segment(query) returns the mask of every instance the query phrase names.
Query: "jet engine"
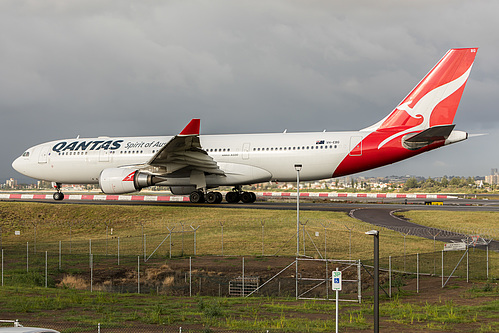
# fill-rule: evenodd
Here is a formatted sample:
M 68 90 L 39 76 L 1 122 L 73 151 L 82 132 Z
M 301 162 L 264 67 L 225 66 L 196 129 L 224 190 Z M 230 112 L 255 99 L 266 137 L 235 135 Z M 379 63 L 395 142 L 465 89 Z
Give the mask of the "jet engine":
M 170 186 L 170 191 L 175 195 L 186 195 L 196 191 L 196 186 Z
M 145 187 L 148 187 L 154 185 L 153 180 L 153 176 L 149 174 L 141 172 L 137 170 L 122 168 L 107 168 L 102 171 L 99 178 L 99 185 L 102 191 L 107 194 L 123 194 L 138 191 Z

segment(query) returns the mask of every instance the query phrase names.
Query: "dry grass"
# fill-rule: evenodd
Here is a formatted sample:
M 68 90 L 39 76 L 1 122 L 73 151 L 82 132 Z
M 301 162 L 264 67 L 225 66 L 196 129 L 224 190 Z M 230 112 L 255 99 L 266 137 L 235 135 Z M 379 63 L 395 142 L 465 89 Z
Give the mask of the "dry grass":
M 410 219 L 413 222 L 419 224 L 440 229 L 454 231 L 454 230 L 468 234 L 486 234 L 494 239 L 499 239 L 499 212 L 494 212 L 452 211 L 421 211 L 409 211 L 398 214 Z
M 71 275 L 65 275 L 61 281 L 61 282 L 56 285 L 57 287 L 62 288 L 67 288 L 81 290 L 87 290 L 89 286 L 88 285 L 86 280 L 80 277 L 75 276 Z

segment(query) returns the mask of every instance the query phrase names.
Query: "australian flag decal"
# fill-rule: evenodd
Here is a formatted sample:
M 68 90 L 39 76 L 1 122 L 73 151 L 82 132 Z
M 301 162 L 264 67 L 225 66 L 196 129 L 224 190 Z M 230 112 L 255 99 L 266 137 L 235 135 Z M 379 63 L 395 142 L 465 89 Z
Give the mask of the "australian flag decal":
M 318 140 L 317 139 L 316 144 L 324 144 L 325 142 L 325 140 Z

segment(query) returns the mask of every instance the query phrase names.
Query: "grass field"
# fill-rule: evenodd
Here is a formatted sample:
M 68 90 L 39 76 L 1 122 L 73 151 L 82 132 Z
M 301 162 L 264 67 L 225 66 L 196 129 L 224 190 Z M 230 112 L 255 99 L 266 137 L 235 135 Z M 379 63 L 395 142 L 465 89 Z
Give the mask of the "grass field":
M 80 241 L 83 248 L 88 249 L 87 243 L 91 238 L 97 252 L 100 240 L 121 238 L 124 247 L 128 238 L 137 237 L 140 244 L 142 235 L 146 234 L 151 245 L 153 235 L 167 235 L 170 229 L 175 232 L 192 230 L 191 226 L 199 229 L 196 233 L 197 255 L 221 255 L 223 235 L 223 255 L 266 255 L 294 255 L 296 251 L 296 215 L 295 211 L 203 208 L 160 206 L 69 205 L 57 205 L 33 203 L 0 203 L 0 215 L 2 239 L 4 246 L 17 246 L 25 247 L 28 241 L 31 245 L 37 244 L 37 250 L 43 251 L 43 244 L 54 246 L 60 240 L 66 247 L 70 238 L 75 244 Z M 328 257 L 339 259 L 351 259 L 372 258 L 372 237 L 364 234 L 373 227 L 340 212 L 319 212 L 303 211 L 300 216 L 305 228 L 305 235 L 302 227 L 301 237 L 310 256 L 319 256 L 315 248 L 322 252 L 326 242 Z M 400 233 L 383 229 L 380 236 L 380 256 L 398 255 L 405 242 L 406 253 L 421 253 L 433 251 L 433 241 L 410 236 L 405 239 Z M 20 231 L 19 237 L 14 235 L 15 231 Z
M 31 250 L 36 242 L 38 251 L 57 251 L 59 240 L 63 243 L 63 249 L 67 252 L 68 238 L 72 239 L 73 251 L 88 252 L 88 242 L 92 240 L 92 252 L 115 251 L 108 248 L 106 238 L 114 245 L 118 236 L 122 241 L 123 251 L 142 256 L 144 233 L 150 243 L 149 253 L 170 230 L 189 230 L 191 226 L 196 227 L 196 255 L 221 255 L 223 249 L 224 256 L 268 256 L 278 252 L 282 256 L 294 257 L 296 250 L 296 216 L 294 211 L 286 211 L 150 206 L 63 205 L 0 202 L 0 218 L 2 249 L 26 252 L 27 241 Z M 289 332 L 329 332 L 334 330 L 334 303 L 326 301 L 298 301 L 293 298 L 255 297 L 248 298 L 204 297 L 176 297 L 160 295 L 114 294 L 59 288 L 40 288 L 44 274 L 26 274 L 21 262 L 16 274 L 17 285 L 0 288 L 1 319 L 19 318 L 40 323 L 81 323 L 88 326 L 80 331 L 88 330 L 99 322 L 110 328 L 139 327 L 151 330 L 156 327 L 179 326 L 206 331 L 218 328 L 262 332 L 268 329 Z M 499 330 L 499 292 L 496 281 L 499 274 L 499 262 L 497 253 L 491 253 L 491 276 L 489 281 L 474 281 L 471 285 L 459 280 L 452 288 L 441 289 L 439 278 L 427 278 L 425 285 L 429 290 L 423 295 L 414 293 L 414 278 L 401 278 L 395 299 L 383 299 L 380 312 L 383 332 L 418 331 L 494 332 Z M 302 212 L 301 218 L 305 226 L 305 246 L 308 256 L 319 257 L 327 252 L 327 258 L 372 260 L 372 237 L 363 234 L 374 227 L 337 212 Z M 403 214 L 415 223 L 442 228 L 458 223 L 461 228 L 471 230 L 497 228 L 497 214 L 466 212 L 433 212 L 410 211 Z M 382 229 L 380 240 L 381 257 L 400 256 L 404 250 L 408 254 L 432 252 L 434 248 L 433 240 L 427 240 Z M 367 290 L 363 304 L 341 304 L 341 331 L 350 332 L 372 329 L 372 301 Z M 192 251 L 192 235 L 185 237 L 185 252 Z M 79 330 L 67 329 L 61 324 L 61 331 L 74 332 Z M 178 250 L 180 233 L 174 239 Z

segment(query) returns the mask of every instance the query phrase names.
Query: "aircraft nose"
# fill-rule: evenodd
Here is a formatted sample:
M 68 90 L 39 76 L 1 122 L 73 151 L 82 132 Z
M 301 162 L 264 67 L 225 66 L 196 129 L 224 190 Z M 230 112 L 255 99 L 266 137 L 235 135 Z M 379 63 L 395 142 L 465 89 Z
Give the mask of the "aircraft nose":
M 22 174 L 25 174 L 24 170 L 24 166 L 25 164 L 22 158 L 20 157 L 19 157 L 13 161 L 12 164 L 13 169 L 14 169 L 18 172 Z

